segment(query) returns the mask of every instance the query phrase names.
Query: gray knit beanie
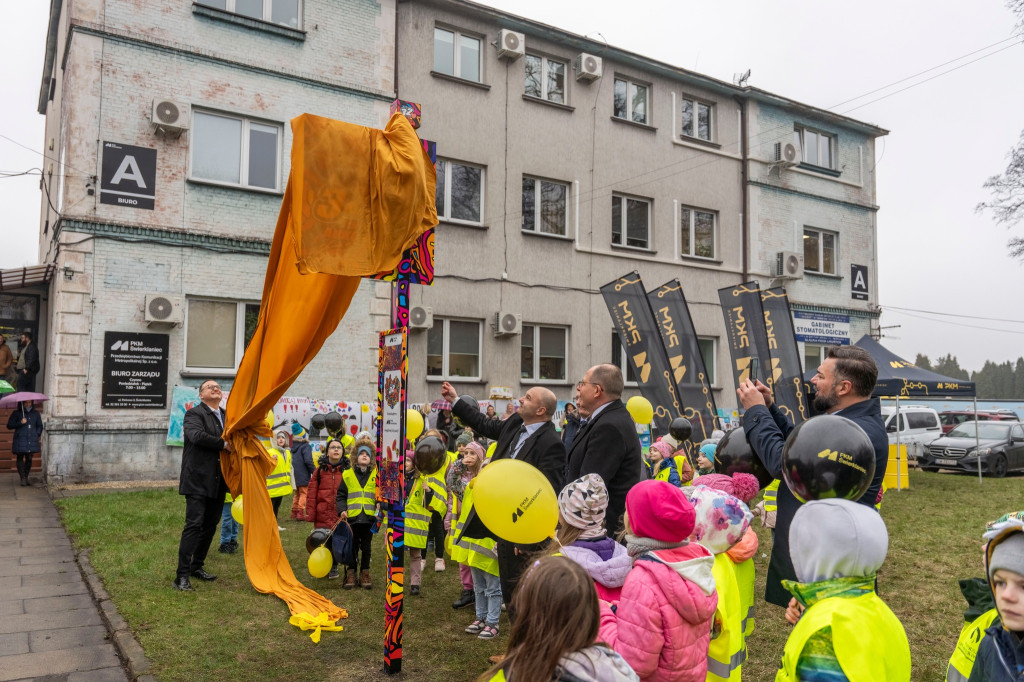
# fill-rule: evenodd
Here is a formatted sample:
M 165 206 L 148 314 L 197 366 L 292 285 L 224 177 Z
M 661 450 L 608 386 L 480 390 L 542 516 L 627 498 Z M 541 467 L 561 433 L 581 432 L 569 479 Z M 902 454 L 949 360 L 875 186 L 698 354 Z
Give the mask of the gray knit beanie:
M 989 564 L 989 577 L 991 580 L 995 572 L 1001 569 L 1024 575 L 1024 532 L 1014 532 L 994 547 Z

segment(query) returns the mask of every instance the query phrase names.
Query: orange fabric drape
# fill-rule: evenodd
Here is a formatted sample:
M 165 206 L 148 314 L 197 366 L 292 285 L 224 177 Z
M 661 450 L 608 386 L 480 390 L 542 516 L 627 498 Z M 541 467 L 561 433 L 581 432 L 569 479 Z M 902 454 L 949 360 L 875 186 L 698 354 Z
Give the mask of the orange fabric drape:
M 233 451 L 221 453 L 221 469 L 233 495 L 244 494 L 243 514 L 244 554 L 248 577 L 258 592 L 275 594 L 287 603 L 292 614 L 327 615 L 332 622 L 347 615 L 345 611 L 298 581 L 283 551 L 265 481 L 274 465 L 259 439 L 271 437 L 264 418 L 315 355 L 345 315 L 362 276 L 395 268 L 404 250 L 437 221 L 434 205 L 435 172 L 411 125 L 400 115 L 393 116 L 384 132 L 305 114 L 293 120 L 292 169 L 279 216 L 269 259 L 257 328 L 242 360 L 228 399 L 225 436 Z

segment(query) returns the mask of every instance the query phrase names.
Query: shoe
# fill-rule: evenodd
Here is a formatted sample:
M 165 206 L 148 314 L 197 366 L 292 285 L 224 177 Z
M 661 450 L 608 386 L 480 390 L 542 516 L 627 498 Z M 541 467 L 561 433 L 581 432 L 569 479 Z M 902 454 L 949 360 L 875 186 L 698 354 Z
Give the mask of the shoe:
M 229 553 L 234 553 L 238 550 L 239 546 L 237 540 L 233 539 L 228 543 L 231 545 L 231 552 Z
M 484 621 L 476 620 L 464 629 L 467 634 L 479 635 L 485 626 Z
M 286 529 L 286 528 L 281 526 L 278 526 L 278 530 L 281 531 L 287 530 Z
M 348 590 L 356 587 L 356 575 L 354 569 L 347 569 L 345 578 L 343 586 L 343 590 L 344 589 Z
M 192 572 L 191 576 L 195 577 L 203 581 L 207 582 L 211 582 L 217 580 L 217 576 L 210 574 L 201 568 Z
M 372 589 L 372 582 L 369 570 L 364 570 L 360 572 L 359 581 L 360 586 L 365 589 Z
M 496 654 L 498 655 L 493 655 L 488 658 L 488 662 L 493 665 L 499 664 L 503 662 L 506 656 L 502 654 Z
M 409 591 L 411 596 L 419 596 L 420 594 L 420 585 L 410 585 Z
M 329 579 L 337 579 L 341 576 L 339 576 L 339 572 L 337 568 L 332 568 L 327 575 L 328 580 Z
M 229 554 L 234 552 L 233 548 L 231 547 L 230 542 L 224 542 L 226 543 L 221 543 L 218 549 L 218 553 L 225 553 Z
M 27 475 L 22 475 L 20 478 L 20 485 L 23 486 L 30 486 Z
M 460 609 L 475 603 L 475 592 L 472 590 L 463 589 L 463 590 L 459 598 L 453 602 L 452 607 L 454 609 Z
M 434 568 L 435 572 L 441 572 L 445 571 L 446 565 L 445 567 L 445 562 L 443 558 L 436 558 L 434 564 Z
M 194 591 L 194 589 L 191 585 L 188 576 L 182 576 L 176 578 L 173 583 L 174 588 L 179 591 Z
M 487 640 L 495 638 L 498 634 L 498 628 L 487 625 L 485 625 L 479 633 L 477 638 Z

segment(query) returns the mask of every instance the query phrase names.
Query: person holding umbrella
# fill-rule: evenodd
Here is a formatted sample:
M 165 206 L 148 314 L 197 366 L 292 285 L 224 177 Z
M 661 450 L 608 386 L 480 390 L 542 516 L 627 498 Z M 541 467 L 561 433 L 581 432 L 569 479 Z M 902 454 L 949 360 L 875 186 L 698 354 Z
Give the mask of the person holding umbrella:
M 17 470 L 19 474 L 22 486 L 29 486 L 29 476 L 34 455 L 41 451 L 39 438 L 43 430 L 43 424 L 39 412 L 34 409 L 34 404 L 32 400 L 25 400 L 20 403 L 19 408 L 14 410 L 8 419 L 7 428 L 14 431 L 12 450 L 17 459 Z

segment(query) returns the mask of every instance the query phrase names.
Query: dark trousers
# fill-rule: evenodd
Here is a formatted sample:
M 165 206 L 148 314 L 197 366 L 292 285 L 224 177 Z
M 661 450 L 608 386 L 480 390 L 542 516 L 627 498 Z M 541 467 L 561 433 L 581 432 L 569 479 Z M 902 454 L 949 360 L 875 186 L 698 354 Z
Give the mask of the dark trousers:
M 20 392 L 35 392 L 35 383 L 36 375 L 34 374 L 22 373 L 20 370 L 17 374 L 17 390 Z
M 434 541 L 434 550 L 436 558 L 443 558 L 445 549 L 445 536 L 444 521 L 442 515 L 436 511 L 431 510 L 431 519 L 428 531 L 428 540 Z
M 223 510 L 223 497 L 207 497 L 196 495 L 186 495 L 185 525 L 180 538 L 177 577 L 185 577 L 202 568 Z
M 515 554 L 515 544 L 500 539 L 496 542 L 497 547 L 499 574 L 502 595 L 510 625 L 514 622 L 515 613 L 511 603 L 515 587 L 526 568 L 528 563 L 528 553 Z
M 372 541 L 373 535 L 370 530 L 372 524 L 368 523 L 354 523 L 350 525 L 353 535 L 352 560 L 348 568 L 353 571 L 356 570 L 356 560 L 358 554 L 359 556 L 359 570 L 369 570 L 370 566 Z
M 27 477 L 30 473 L 34 453 L 18 453 L 16 456 L 16 463 L 17 471 L 20 476 Z
M 272 498 L 272 505 L 275 521 L 277 518 L 278 511 L 282 503 L 283 496 L 277 497 Z

